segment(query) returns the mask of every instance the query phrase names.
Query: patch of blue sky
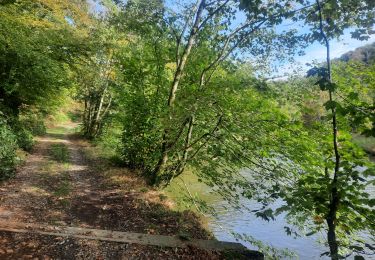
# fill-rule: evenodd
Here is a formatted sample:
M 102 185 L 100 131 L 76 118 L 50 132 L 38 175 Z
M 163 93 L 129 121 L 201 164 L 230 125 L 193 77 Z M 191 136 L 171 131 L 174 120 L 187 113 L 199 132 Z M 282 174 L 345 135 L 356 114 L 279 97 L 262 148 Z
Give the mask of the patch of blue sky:
M 296 53 L 291 61 L 287 59 L 283 61 L 279 60 L 273 60 L 270 64 L 271 72 L 272 76 L 288 74 L 297 72 L 304 73 L 308 68 L 307 63 L 322 62 L 325 60 L 326 51 L 325 47 L 318 42 L 314 42 L 304 49 L 305 54 L 301 56 Z M 338 39 L 331 40 L 330 44 L 331 46 L 331 58 L 337 58 L 347 52 L 364 45 L 369 44 L 375 41 L 375 35 L 372 35 L 368 41 L 361 41 L 352 38 L 350 33 L 354 29 L 347 29 L 342 36 Z M 296 29 L 301 34 L 309 32 L 310 28 L 299 22 L 294 22 L 290 20 L 286 20 L 282 24 L 275 27 L 276 32 L 281 32 L 284 30 Z M 168 8 L 175 13 L 179 13 L 185 4 L 193 3 L 196 1 L 188 0 L 165 0 L 165 3 Z M 92 12 L 99 15 L 106 12 L 106 8 L 102 5 L 100 0 L 88 0 Z M 244 12 L 238 12 L 236 15 L 236 20 L 231 24 L 232 29 L 246 20 L 246 16 Z M 236 54 L 247 56 L 248 55 L 240 51 Z
M 102 4 L 100 0 L 88 0 L 89 5 L 90 9 L 90 11 L 94 14 L 98 14 L 98 15 L 102 14 L 106 12 L 106 7 Z
M 272 77 L 278 75 L 283 76 L 289 74 L 303 74 L 310 68 L 308 64 L 314 64 L 324 62 L 326 58 L 326 47 L 319 42 L 315 41 L 303 49 L 304 54 L 300 55 L 297 50 L 291 60 L 273 60 L 270 64 Z M 375 42 L 375 35 L 371 35 L 369 39 L 362 41 L 352 38 L 350 33 L 354 31 L 354 28 L 349 28 L 343 31 L 345 32 L 339 38 L 330 40 L 330 55 L 331 59 L 339 58 L 342 55 L 359 47 Z M 276 32 L 281 33 L 281 32 L 293 29 L 297 30 L 299 34 L 307 34 L 312 30 L 308 26 L 300 22 L 294 22 L 290 20 L 286 20 L 275 28 Z
M 68 24 L 72 26 L 75 26 L 75 22 L 71 17 L 67 16 L 64 17 Z
M 314 64 L 324 62 L 326 58 L 326 47 L 318 42 L 314 42 L 304 49 L 305 54 L 300 56 L 296 54 L 293 62 L 287 62 L 284 64 L 279 61 L 273 61 L 272 66 L 277 68 L 277 71 L 273 72 L 274 75 L 281 75 L 293 73 L 298 73 L 303 74 L 310 68 L 308 64 Z M 375 42 L 375 35 L 371 35 L 369 39 L 362 41 L 355 39 L 351 37 L 351 32 L 355 29 L 345 29 L 343 35 L 337 39 L 332 39 L 330 42 L 330 55 L 331 59 L 339 58 L 344 54 L 357 48 Z

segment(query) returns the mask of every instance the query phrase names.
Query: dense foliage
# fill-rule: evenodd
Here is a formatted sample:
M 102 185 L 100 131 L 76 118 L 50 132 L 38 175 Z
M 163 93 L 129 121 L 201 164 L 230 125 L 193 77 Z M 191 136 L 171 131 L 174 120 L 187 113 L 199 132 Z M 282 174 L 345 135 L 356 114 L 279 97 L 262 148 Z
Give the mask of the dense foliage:
M 72 67 L 78 58 L 84 54 L 88 47 L 85 43 L 85 36 L 83 28 L 89 23 L 89 16 L 87 12 L 87 5 L 77 1 L 50 1 L 46 0 L 34 1 L 1 1 L 0 7 L 0 114 L 3 119 L 0 123 L 3 135 L 2 143 L 4 149 L 9 148 L 5 153 L 9 162 L 0 165 L 1 170 L 0 179 L 10 175 L 2 171 L 9 172 L 14 160 L 14 153 L 12 152 L 15 148 L 14 139 L 17 143 L 17 147 L 30 151 L 33 145 L 33 134 L 43 134 L 45 130 L 43 119 L 57 108 L 65 98 L 61 96 L 63 90 L 71 85 L 71 75 Z
M 16 147 L 31 150 L 32 135 L 44 133 L 43 119 L 64 101 L 64 95 L 69 92 L 82 106 L 82 132 L 87 138 L 104 141 L 123 165 L 140 170 L 153 186 L 164 187 L 188 170 L 232 203 L 239 203 L 244 198 L 259 201 L 260 208 L 251 212 L 267 220 L 285 212 L 290 222 L 311 234 L 322 230 L 327 233 L 327 245 L 330 250 L 324 253 L 335 259 L 354 252 L 364 254 L 374 250 L 365 240 L 357 239 L 355 235 L 361 231 L 374 232 L 374 200 L 368 193 L 367 187 L 373 184 L 373 167 L 363 150 L 353 142 L 353 135 L 375 135 L 374 93 L 374 65 L 370 46 L 362 59 L 347 60 L 361 55 L 348 54 L 340 60 L 331 61 L 328 54 L 326 63 L 318 64 L 308 72 L 308 78 L 298 75 L 283 81 L 266 80 L 270 73 L 269 66 L 272 62 L 286 62 L 316 40 L 326 46 L 329 55 L 329 42 L 351 28 L 353 37 L 361 40 L 370 38 L 374 20 L 374 3 L 369 0 L 354 1 L 338 0 L 317 1 L 299 0 L 266 1 L 229 0 L 209 1 L 185 1 L 173 4 L 159 0 L 101 1 L 102 13 L 97 12 L 85 1 L 20 0 L 0 2 L 0 116 L 0 140 L 3 144 L 0 156 L 0 179 L 11 175 L 14 167 Z M 291 21 L 308 29 L 300 31 L 293 26 L 281 31 L 282 24 Z M 276 201 L 284 201 L 283 205 L 275 209 L 272 204 Z M 250 173 L 244 177 L 243 171 Z
M 12 176 L 14 172 L 14 167 L 16 163 L 16 151 L 17 147 L 16 138 L 15 136 L 10 129 L 6 124 L 5 120 L 2 118 L 0 118 L 0 141 L 2 145 L 1 144 L 0 153 L 0 180 L 7 178 Z

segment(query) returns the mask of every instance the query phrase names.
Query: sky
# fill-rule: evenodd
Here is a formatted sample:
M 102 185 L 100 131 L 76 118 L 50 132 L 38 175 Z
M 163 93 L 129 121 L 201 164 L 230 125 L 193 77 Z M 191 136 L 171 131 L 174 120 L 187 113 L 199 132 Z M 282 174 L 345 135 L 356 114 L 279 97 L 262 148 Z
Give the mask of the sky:
M 105 11 L 105 9 L 100 3 L 98 0 L 88 0 L 88 2 L 93 12 L 100 13 Z
M 273 64 L 279 66 L 278 71 L 272 73 L 272 76 L 282 76 L 285 74 L 293 73 L 293 70 L 303 74 L 310 68 L 307 64 L 318 63 L 326 61 L 326 47 L 318 42 L 314 42 L 313 44 L 304 49 L 305 55 L 301 56 L 295 55 L 294 58 L 295 62 L 282 65 L 277 62 Z M 347 52 L 352 51 L 359 47 L 375 42 L 375 35 L 371 35 L 370 39 L 366 41 L 362 41 L 352 38 L 350 32 L 352 30 L 348 29 L 344 31 L 344 34 L 338 39 L 330 40 L 330 55 L 331 59 L 338 58 Z
M 361 41 L 351 38 L 350 30 L 346 30 L 340 40 L 333 40 L 330 42 L 331 52 L 331 58 L 338 58 L 343 54 L 347 52 L 355 49 L 361 46 L 375 42 L 375 35 L 372 35 L 368 41 Z M 306 55 L 300 57 L 296 57 L 296 60 L 302 63 L 311 62 L 312 60 L 323 61 L 325 58 L 326 52 L 325 47 L 320 44 L 316 42 L 310 46 L 305 50 Z
M 305 55 L 301 56 L 295 55 L 294 58 L 295 62 L 282 65 L 277 62 L 272 63 L 278 67 L 278 72 L 273 72 L 273 76 L 278 75 L 282 75 L 286 73 L 290 73 L 297 68 L 300 71 L 306 71 L 308 68 L 307 63 L 320 62 L 325 61 L 326 51 L 325 46 L 323 46 L 319 43 L 315 42 L 305 49 Z M 331 59 L 338 58 L 345 53 L 353 50 L 361 46 L 375 42 L 375 35 L 372 35 L 370 39 L 366 41 L 361 41 L 351 38 L 350 29 L 344 31 L 344 34 L 337 40 L 330 40 L 331 52 Z M 88 0 L 94 12 L 101 13 L 106 9 L 100 5 L 98 0 Z M 166 2 L 170 5 L 181 0 L 167 0 Z M 309 29 L 306 28 L 301 30 L 301 32 L 305 32 Z

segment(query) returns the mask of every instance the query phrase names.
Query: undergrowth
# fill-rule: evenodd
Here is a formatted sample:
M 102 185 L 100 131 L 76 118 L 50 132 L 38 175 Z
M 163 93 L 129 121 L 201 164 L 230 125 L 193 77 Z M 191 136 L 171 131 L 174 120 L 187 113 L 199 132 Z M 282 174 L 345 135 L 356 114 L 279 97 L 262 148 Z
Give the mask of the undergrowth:
M 66 145 L 64 144 L 54 144 L 52 145 L 51 146 L 51 154 L 54 160 L 58 161 L 59 162 L 68 162 L 69 160 L 69 151 Z

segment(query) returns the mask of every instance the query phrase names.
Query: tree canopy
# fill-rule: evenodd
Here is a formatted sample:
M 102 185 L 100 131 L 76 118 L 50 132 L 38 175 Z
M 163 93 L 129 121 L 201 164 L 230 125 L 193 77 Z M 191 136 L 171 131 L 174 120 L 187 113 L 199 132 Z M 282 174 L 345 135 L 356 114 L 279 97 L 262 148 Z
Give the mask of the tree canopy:
M 104 12 L 98 15 L 88 1 L 10 0 L 0 2 L 0 141 L 7 144 L 0 151 L 0 178 L 9 177 L 14 168 L 17 147 L 31 149 L 36 124 L 55 111 L 69 95 L 82 105 L 82 134 L 89 139 L 106 143 L 123 166 L 140 170 L 149 183 L 160 188 L 165 187 L 187 171 L 191 171 L 230 202 L 238 205 L 244 198 L 257 201 L 261 207 L 251 212 L 267 221 L 285 212 L 290 222 L 311 234 L 323 230 L 327 233 L 328 251 L 323 253 L 336 259 L 352 253 L 366 254 L 375 250 L 367 241 L 356 237 L 362 230 L 374 234 L 374 199 L 367 189 L 373 184 L 374 167 L 363 150 L 352 140 L 356 135 L 375 136 L 374 102 L 375 98 L 373 44 L 332 60 L 330 56 L 331 41 L 351 30 L 352 38 L 368 40 L 373 32 L 375 9 L 374 1 L 313 0 L 252 1 L 248 0 L 188 1 L 137 0 L 100 2 Z M 313 42 L 320 42 L 327 53 L 326 62 L 317 64 L 303 75 L 294 75 L 286 80 L 267 80 L 273 76 L 268 69 L 272 63 L 290 61 Z M 273 208 L 274 201 L 283 201 L 282 207 Z M 296 26 L 283 27 L 286 22 Z

